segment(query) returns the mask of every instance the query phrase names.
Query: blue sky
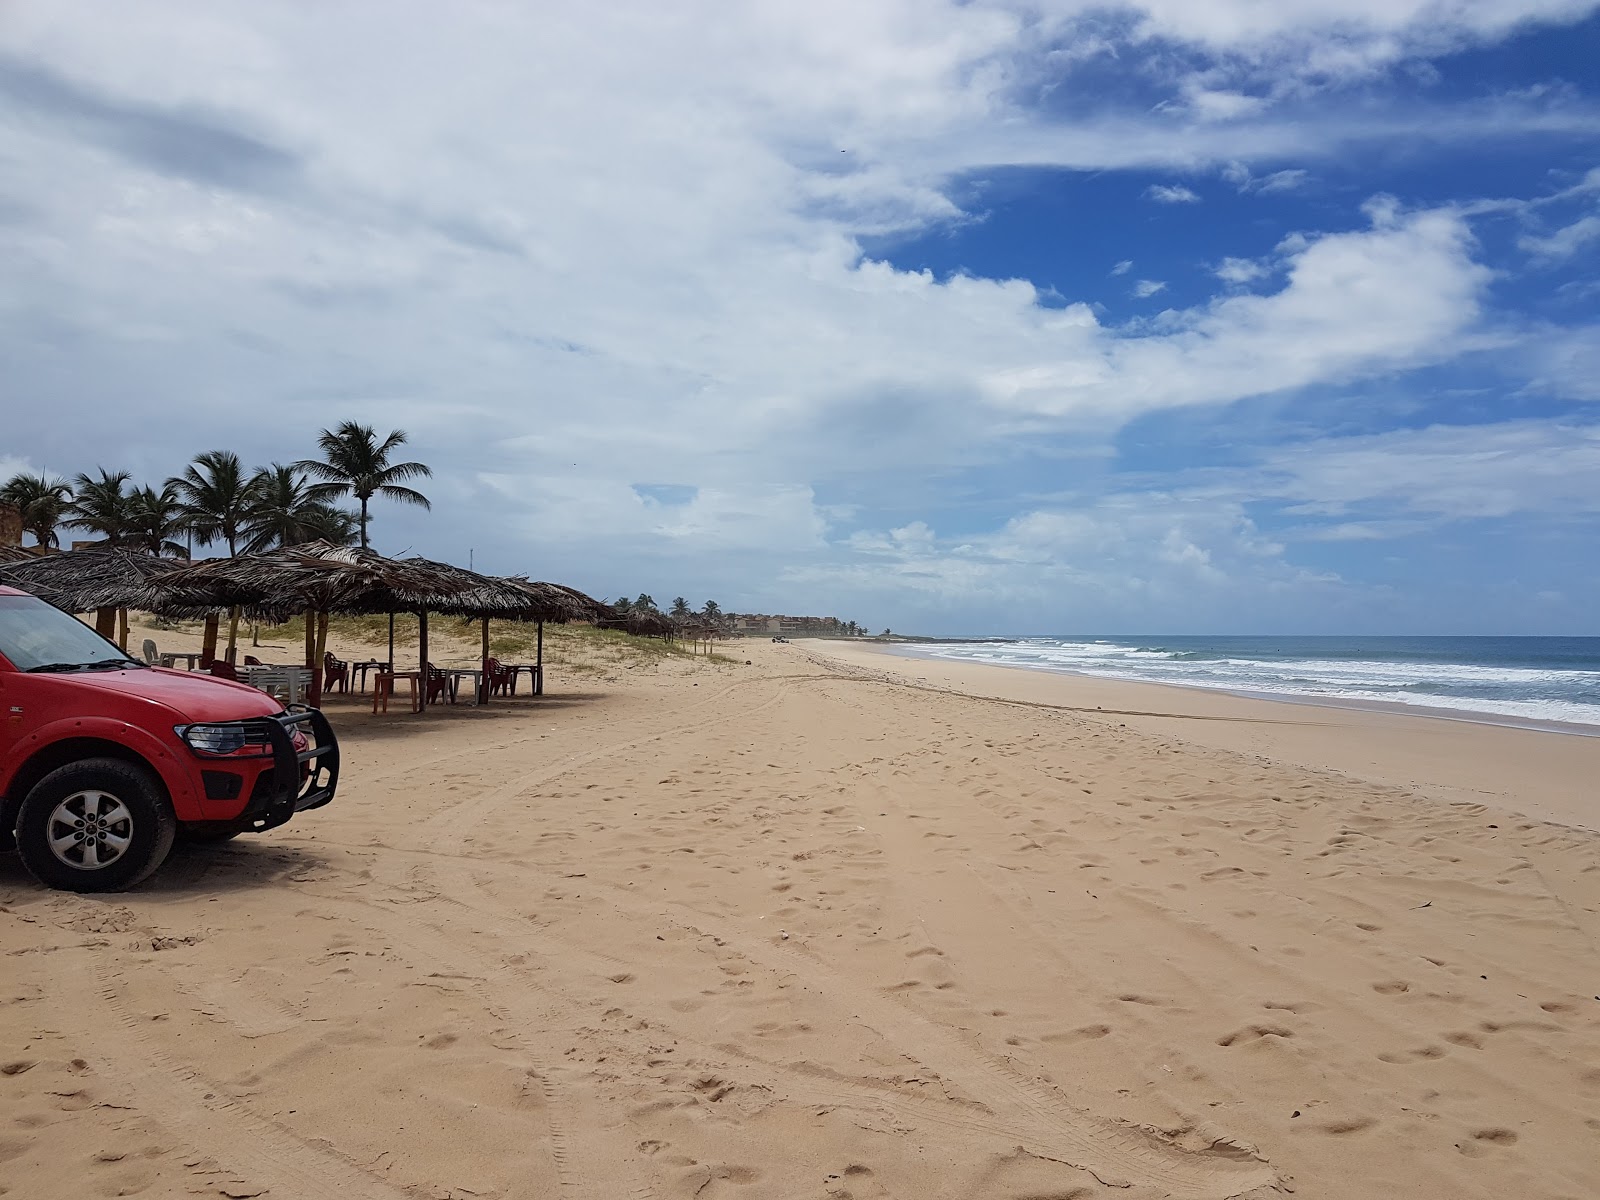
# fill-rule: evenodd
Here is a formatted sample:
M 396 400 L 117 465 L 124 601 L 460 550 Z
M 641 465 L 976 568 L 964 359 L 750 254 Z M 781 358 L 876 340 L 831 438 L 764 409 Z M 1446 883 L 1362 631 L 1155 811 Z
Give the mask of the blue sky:
M 408 430 L 417 455 L 435 466 L 433 513 L 380 509 L 377 545 L 569 582 L 594 593 L 716 598 L 727 610 L 832 613 L 880 627 L 935 632 L 1600 632 L 1600 0 L 1205 0 L 684 4 L 312 6 L 151 1 L 134 8 L 22 0 L 0 22 L 0 470 L 122 467 L 156 480 L 217 445 L 264 464 L 309 454 L 318 429 L 348 417 Z

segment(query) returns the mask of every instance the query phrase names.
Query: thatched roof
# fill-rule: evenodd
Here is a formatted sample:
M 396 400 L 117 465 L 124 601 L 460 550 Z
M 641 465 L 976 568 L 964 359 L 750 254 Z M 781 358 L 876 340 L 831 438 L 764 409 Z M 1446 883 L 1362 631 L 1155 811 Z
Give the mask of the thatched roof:
M 38 555 L 31 549 L 15 545 L 0 545 L 0 563 L 29 561 Z
M 450 615 L 559 622 L 589 618 L 582 594 L 552 585 L 492 577 L 423 558 L 390 559 L 368 550 L 316 541 L 261 554 L 211 560 L 174 572 L 162 580 L 153 606 L 167 615 L 188 615 L 237 604 L 259 619 L 280 620 L 308 609 L 340 613 L 426 612 Z
M 150 597 L 152 582 L 181 567 L 181 561 L 160 558 L 132 549 L 106 547 L 39 556 L 29 555 L 25 561 L 0 562 L 0 581 L 27 591 L 67 612 L 82 613 L 102 608 L 145 607 Z
M 620 629 L 639 636 L 673 637 L 678 635 L 677 625 L 670 617 L 655 611 L 631 609 L 620 613 L 613 610 L 609 615 L 596 620 L 596 624 L 603 628 Z

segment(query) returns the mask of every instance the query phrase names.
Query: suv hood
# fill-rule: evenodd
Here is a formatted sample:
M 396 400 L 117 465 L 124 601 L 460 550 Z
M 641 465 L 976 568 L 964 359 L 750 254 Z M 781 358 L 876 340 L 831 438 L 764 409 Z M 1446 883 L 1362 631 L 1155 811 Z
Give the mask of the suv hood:
M 63 685 L 116 693 L 162 705 L 191 722 L 220 722 L 272 715 L 281 710 L 281 705 L 270 695 L 244 684 L 218 679 L 203 673 L 157 668 L 135 669 L 53 674 L 44 677 Z

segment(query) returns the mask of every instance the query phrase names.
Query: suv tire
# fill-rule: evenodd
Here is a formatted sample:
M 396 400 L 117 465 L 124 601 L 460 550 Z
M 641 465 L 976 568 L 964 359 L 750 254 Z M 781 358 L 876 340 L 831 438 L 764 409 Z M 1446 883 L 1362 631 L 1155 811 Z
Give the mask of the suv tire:
M 52 888 L 85 893 L 116 891 L 132 887 L 152 874 L 168 857 L 178 825 L 162 786 L 146 768 L 117 758 L 97 758 L 70 763 L 46 775 L 27 795 L 19 812 L 16 832 L 17 848 L 24 865 L 39 881 Z

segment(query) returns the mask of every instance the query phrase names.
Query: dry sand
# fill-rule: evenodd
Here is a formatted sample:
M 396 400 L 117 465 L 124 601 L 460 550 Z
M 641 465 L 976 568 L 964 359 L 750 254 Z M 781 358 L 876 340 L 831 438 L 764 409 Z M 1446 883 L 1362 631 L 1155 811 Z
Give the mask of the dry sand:
M 578 681 L 555 672 L 545 699 L 373 719 L 354 699 L 330 702 L 347 754 L 337 803 L 266 836 L 179 854 L 139 891 L 101 899 L 45 893 L 0 857 L 0 1193 L 28 1200 L 112 1195 L 310 1198 L 486 1197 L 1063 1200 L 1252 1197 L 1588 1199 L 1600 1193 L 1600 866 L 1572 782 L 1600 777 L 1600 741 L 1127 687 L 995 671 L 956 678 L 935 664 L 764 642 L 735 645 L 739 663 L 613 663 Z M 1566 826 L 1510 814 L 1566 814 Z

